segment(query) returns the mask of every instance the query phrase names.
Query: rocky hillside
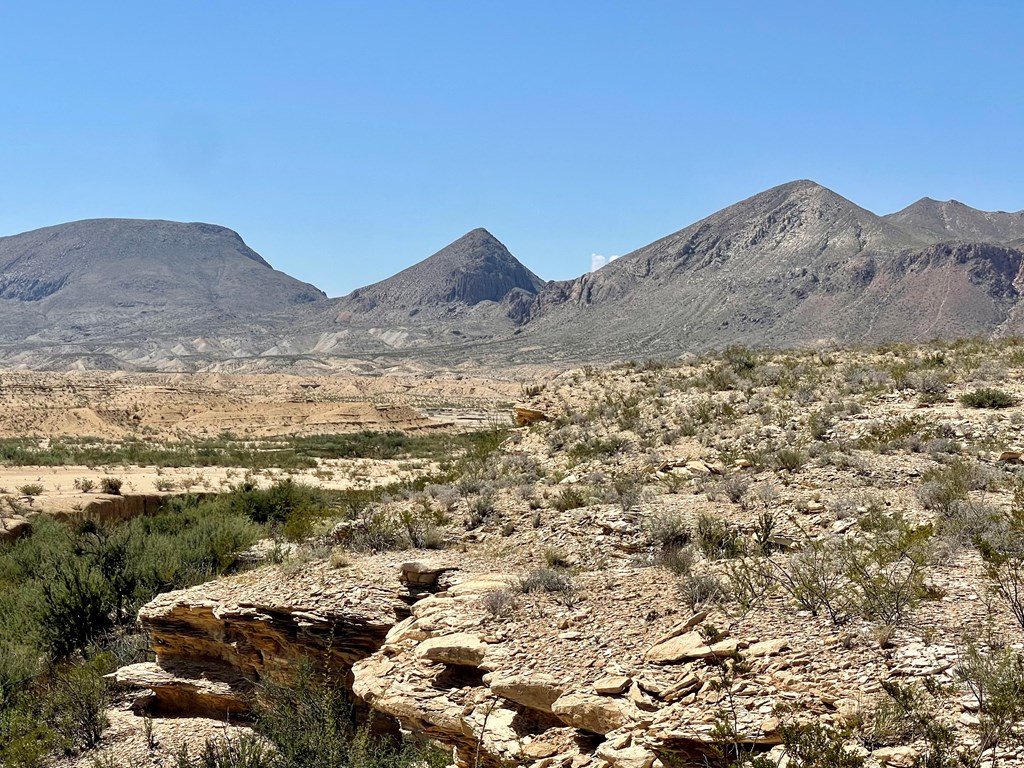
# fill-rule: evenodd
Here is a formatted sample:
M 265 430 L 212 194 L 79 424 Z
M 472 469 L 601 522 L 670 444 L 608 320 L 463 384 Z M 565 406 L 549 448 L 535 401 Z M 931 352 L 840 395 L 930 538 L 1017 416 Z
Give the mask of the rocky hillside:
M 250 318 L 326 298 L 320 290 L 274 269 L 228 228 L 206 224 L 120 219 L 96 219 L 50 227 L 0 239 L 0 341 L 31 346 L 80 339 L 121 342 L 155 337 L 192 340 L 241 317 Z
M 924 201 L 894 215 L 881 218 L 811 181 L 798 181 L 768 190 L 623 257 L 596 272 L 570 281 L 550 284 L 539 294 L 523 332 L 526 338 L 585 357 L 625 357 L 631 354 L 668 355 L 737 343 L 778 346 L 825 342 L 850 343 L 993 334 L 1010 323 L 1020 296 L 1017 289 L 1023 253 L 1017 246 L 1024 233 L 1024 214 L 987 214 L 959 204 Z
M 155 660 L 122 668 L 120 683 L 147 691 L 136 703 L 163 730 L 170 716 L 230 713 L 234 722 L 254 705 L 253 690 L 286 680 L 304 656 L 358 701 L 413 735 L 442 743 L 458 767 L 528 764 L 534 768 L 624 768 L 777 766 L 1024 766 L 1021 583 L 1024 567 L 1020 545 L 1022 348 L 1009 344 L 760 355 L 737 350 L 687 366 L 574 370 L 525 386 L 519 426 L 492 455 L 466 458 L 448 480 L 356 511 L 283 564 L 158 597 L 139 614 L 154 644 Z M 103 745 L 105 756 L 157 759 L 138 729 Z
M 955 200 L 941 202 L 926 197 L 898 212 L 883 218 L 922 240 L 956 240 L 1007 244 L 1024 239 L 1024 211 L 1015 213 L 979 211 Z
M 473 340 L 509 337 L 524 318 L 543 281 L 521 264 L 500 241 L 483 228 L 474 229 L 426 259 L 385 280 L 357 290 L 344 297 L 306 309 L 299 323 L 304 333 L 290 336 L 281 347 L 298 353 L 319 355 L 384 352 L 422 347 L 458 346 Z M 282 318 L 287 329 L 290 319 Z

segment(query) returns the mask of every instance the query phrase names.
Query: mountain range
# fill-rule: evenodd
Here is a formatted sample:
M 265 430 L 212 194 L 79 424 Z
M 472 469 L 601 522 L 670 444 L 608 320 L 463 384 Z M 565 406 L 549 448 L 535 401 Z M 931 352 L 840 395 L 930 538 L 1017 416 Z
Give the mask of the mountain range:
M 208 224 L 116 219 L 80 221 L 0 238 L 0 365 L 58 369 L 90 367 L 173 370 L 350 369 L 575 362 L 675 355 L 738 343 L 774 347 L 830 343 L 866 343 L 1012 334 L 1023 330 L 1024 213 L 984 212 L 954 201 L 923 199 L 896 213 L 880 216 L 809 180 L 770 188 L 573 280 L 546 282 L 523 265 L 488 231 L 476 228 L 424 260 L 387 279 L 336 299 L 271 267 L 232 230 Z

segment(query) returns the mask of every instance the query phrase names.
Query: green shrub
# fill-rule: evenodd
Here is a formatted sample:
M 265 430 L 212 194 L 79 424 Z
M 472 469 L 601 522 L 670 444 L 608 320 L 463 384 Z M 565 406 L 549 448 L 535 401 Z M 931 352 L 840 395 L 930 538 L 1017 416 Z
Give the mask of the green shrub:
M 33 483 L 31 484 L 26 484 L 21 486 L 17 489 L 21 495 L 32 497 L 40 495 L 44 492 L 44 487 L 40 484 Z
M 187 745 L 183 745 L 176 757 L 176 768 L 277 768 L 280 764 L 277 756 L 259 737 L 248 735 L 232 740 L 208 740 L 196 756 L 192 756 Z
M 698 518 L 695 542 L 706 558 L 713 560 L 724 559 L 736 557 L 743 553 L 743 546 L 738 532 L 719 518 L 703 512 Z
M 277 753 L 274 768 L 307 768 L 312 765 L 333 768 L 442 768 L 449 762 L 449 754 L 439 748 L 404 741 L 398 736 L 371 735 L 369 724 L 358 728 L 352 705 L 341 683 L 316 672 L 309 663 L 300 665 L 294 679 L 282 685 L 266 684 L 259 691 L 255 725 L 257 732 L 272 744 Z M 200 764 L 205 768 L 262 768 L 266 763 L 234 763 Z
M 121 495 L 122 481 L 120 478 L 112 477 L 105 477 L 101 479 L 100 488 L 102 493 L 112 495 Z
M 57 673 L 46 704 L 49 721 L 60 738 L 64 751 L 95 747 L 100 741 L 103 731 L 109 724 L 106 714 L 106 709 L 110 699 L 108 685 L 104 675 L 112 671 L 110 660 L 107 656 L 99 656 L 82 663 L 65 668 Z
M 776 450 L 771 458 L 771 463 L 774 468 L 790 472 L 795 472 L 806 464 L 808 459 L 807 454 L 798 448 L 794 447 L 783 447 Z
M 679 549 L 690 543 L 692 536 L 689 526 L 680 515 L 668 512 L 658 512 L 647 519 L 645 526 L 645 531 L 649 542 L 656 547 L 665 551 Z
M 514 610 L 516 606 L 515 597 L 511 591 L 503 589 L 487 592 L 481 598 L 481 603 L 484 609 L 491 617 L 496 619 L 510 615 Z
M 696 555 L 692 544 L 680 547 L 671 547 L 663 549 L 656 557 L 655 563 L 667 569 L 678 576 L 687 576 L 691 573 L 696 560 Z
M 586 499 L 582 491 L 574 485 L 568 485 L 563 488 L 557 498 L 552 502 L 552 506 L 559 511 L 563 512 L 578 508 L 585 507 L 587 503 Z
M 845 575 L 845 553 L 841 542 L 833 539 L 809 541 L 803 548 L 792 554 L 784 566 L 769 559 L 776 582 L 801 608 L 816 616 L 823 611 L 834 624 L 840 624 L 846 617 L 851 598 L 846 589 L 848 581 Z
M 54 658 L 63 659 L 84 648 L 95 638 L 112 626 L 111 612 L 113 607 L 109 590 L 98 569 L 80 560 L 58 563 L 53 579 L 42 584 L 44 601 L 41 609 L 40 622 L 45 643 Z
M 1005 391 L 995 388 L 983 388 L 970 392 L 966 392 L 959 397 L 959 402 L 966 407 L 977 408 L 1001 409 L 1010 407 L 1016 404 L 1016 399 Z

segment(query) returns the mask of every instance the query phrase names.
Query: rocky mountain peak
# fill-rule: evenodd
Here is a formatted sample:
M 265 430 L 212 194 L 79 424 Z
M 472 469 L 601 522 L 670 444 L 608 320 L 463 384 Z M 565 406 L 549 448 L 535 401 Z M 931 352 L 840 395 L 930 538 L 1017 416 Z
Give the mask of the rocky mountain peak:
M 353 292 L 346 299 L 363 309 L 401 309 L 456 304 L 471 306 L 484 301 L 500 301 L 517 289 L 534 295 L 545 283 L 519 262 L 500 241 L 485 229 L 475 228 L 421 262 L 385 280 Z

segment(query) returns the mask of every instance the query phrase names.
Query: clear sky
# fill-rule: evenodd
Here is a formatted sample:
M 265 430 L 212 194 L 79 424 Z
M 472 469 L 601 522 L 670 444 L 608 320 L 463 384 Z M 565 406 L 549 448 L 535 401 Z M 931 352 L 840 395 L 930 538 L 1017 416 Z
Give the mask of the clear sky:
M 1024 3 L 979 1 L 719 2 L 417 0 L 413 2 L 239 2 L 159 0 L 95 2 L 2 2 L 0 18 L 0 233 L 9 234 L 75 219 L 110 216 L 202 221 L 230 226 L 275 266 L 339 296 L 415 263 L 477 225 L 487 228 L 544 279 L 571 278 L 590 269 L 592 254 L 621 255 L 769 186 L 808 177 L 881 214 L 923 197 L 954 198 L 983 209 L 1024 209 Z

